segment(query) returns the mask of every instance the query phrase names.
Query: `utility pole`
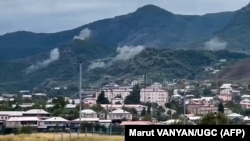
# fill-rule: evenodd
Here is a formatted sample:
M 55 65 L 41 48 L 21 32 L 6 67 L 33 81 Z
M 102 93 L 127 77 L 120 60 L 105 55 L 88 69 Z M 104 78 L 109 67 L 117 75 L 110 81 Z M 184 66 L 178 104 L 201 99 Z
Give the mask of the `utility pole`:
M 184 106 L 183 110 L 184 118 L 184 126 L 186 123 L 186 106 L 185 102 L 186 98 L 186 89 L 184 89 L 184 103 L 183 108 Z
M 81 131 L 81 113 L 82 99 L 82 94 L 81 96 L 82 92 L 82 64 L 80 64 L 79 73 L 80 73 L 79 78 L 79 100 L 80 98 L 79 107 L 79 132 L 78 137 L 80 137 Z

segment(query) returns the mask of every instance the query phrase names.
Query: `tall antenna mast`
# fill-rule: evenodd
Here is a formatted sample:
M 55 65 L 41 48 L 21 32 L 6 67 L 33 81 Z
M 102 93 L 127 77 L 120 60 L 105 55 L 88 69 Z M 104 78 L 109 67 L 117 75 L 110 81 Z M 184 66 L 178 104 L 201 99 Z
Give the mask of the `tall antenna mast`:
M 82 90 L 82 64 L 80 64 L 79 73 L 80 73 L 79 78 L 79 97 L 80 101 L 79 106 L 79 136 L 81 133 L 81 110 L 82 106 L 81 108 L 82 104 L 82 94 L 81 96 Z

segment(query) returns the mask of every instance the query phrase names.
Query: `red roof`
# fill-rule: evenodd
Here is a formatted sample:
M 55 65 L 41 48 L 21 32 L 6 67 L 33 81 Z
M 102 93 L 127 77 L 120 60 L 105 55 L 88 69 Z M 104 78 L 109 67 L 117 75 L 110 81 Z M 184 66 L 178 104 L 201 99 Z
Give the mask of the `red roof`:
M 119 125 L 123 125 L 121 126 L 126 125 L 152 125 L 153 123 L 149 121 L 121 121 L 123 122 Z

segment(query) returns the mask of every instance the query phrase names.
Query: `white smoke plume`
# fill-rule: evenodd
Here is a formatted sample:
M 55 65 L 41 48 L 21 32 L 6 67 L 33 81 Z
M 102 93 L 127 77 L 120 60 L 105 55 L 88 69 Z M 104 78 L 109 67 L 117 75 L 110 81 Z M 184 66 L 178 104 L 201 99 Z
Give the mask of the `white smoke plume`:
M 59 59 L 60 55 L 59 50 L 60 49 L 56 48 L 52 50 L 51 49 L 50 56 L 48 59 L 42 61 L 30 66 L 30 67 L 27 68 L 26 72 L 31 72 L 39 69 L 42 68 L 46 67 L 46 66 L 55 61 Z
M 216 51 L 226 49 L 228 43 L 224 41 L 223 41 L 216 37 L 217 38 L 214 38 L 204 43 L 204 46 L 206 50 Z
M 107 67 L 113 64 L 114 62 L 119 61 L 126 61 L 132 58 L 144 50 L 146 48 L 143 46 L 138 45 L 140 46 L 127 46 L 119 47 L 117 48 L 117 52 L 118 54 L 108 62 L 106 63 L 102 61 L 96 61 L 91 63 L 91 65 L 89 65 L 88 70 L 94 69 L 97 68 L 102 68 Z
M 134 56 L 138 54 L 144 50 L 144 46 L 134 46 L 136 47 L 132 46 L 124 46 L 122 47 L 118 47 L 117 50 L 118 53 L 114 59 L 114 61 L 120 61 L 118 60 L 124 61 L 129 60 L 129 59 L 134 57 Z
M 82 30 L 78 36 L 73 36 L 75 37 L 72 39 L 76 40 L 74 39 L 84 40 L 88 38 L 90 37 L 88 36 L 90 36 L 92 31 L 90 29 L 86 28 Z
M 88 70 L 94 69 L 97 68 L 104 68 L 106 66 L 105 62 L 99 61 L 95 61 L 97 62 L 92 62 L 91 65 L 88 66 Z

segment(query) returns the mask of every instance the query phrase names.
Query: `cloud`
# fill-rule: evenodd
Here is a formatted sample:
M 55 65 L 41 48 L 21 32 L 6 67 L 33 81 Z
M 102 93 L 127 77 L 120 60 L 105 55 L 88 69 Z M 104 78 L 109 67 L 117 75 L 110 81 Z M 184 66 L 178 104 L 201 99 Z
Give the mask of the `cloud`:
M 42 68 L 46 67 L 46 66 L 55 61 L 59 59 L 60 55 L 59 50 L 60 49 L 56 48 L 52 50 L 51 49 L 50 55 L 51 56 L 47 59 L 37 63 L 33 65 L 32 65 L 26 69 L 27 74 L 28 73 L 39 69 Z
M 219 39 L 219 38 L 216 37 L 204 43 L 204 47 L 206 50 L 210 50 L 214 51 L 226 49 L 228 43 Z
M 105 63 L 104 61 L 95 61 L 91 63 L 88 67 L 88 70 L 90 70 L 98 68 L 104 68 L 109 66 L 118 61 L 126 61 L 134 57 L 145 49 L 145 47 L 140 45 L 138 46 L 127 46 L 119 47 L 117 48 L 117 52 L 118 54 L 113 58 Z
M 89 37 L 91 34 L 91 30 L 87 28 L 86 28 L 82 30 L 78 36 L 74 36 L 73 39 L 85 40 L 85 39 L 89 38 Z

